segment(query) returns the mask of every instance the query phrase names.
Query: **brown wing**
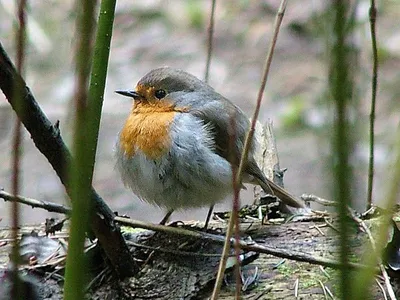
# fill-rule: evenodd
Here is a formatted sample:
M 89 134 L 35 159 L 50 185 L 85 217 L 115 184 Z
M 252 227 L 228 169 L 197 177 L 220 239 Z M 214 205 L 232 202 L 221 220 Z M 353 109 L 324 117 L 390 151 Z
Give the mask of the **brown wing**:
M 250 123 L 246 115 L 236 106 L 228 100 L 222 97 L 217 101 L 213 99 L 206 101 L 190 110 L 190 113 L 203 120 L 203 122 L 211 127 L 214 133 L 215 149 L 216 153 L 230 162 L 235 166 L 238 167 L 246 135 L 250 127 Z M 260 170 L 253 157 L 254 148 L 252 144 L 248 159 L 245 166 L 244 172 L 255 179 L 252 183 L 256 183 L 260 185 L 266 193 L 275 194 L 288 205 L 301 208 L 305 207 L 303 202 L 294 197 L 285 190 L 266 178 L 262 171 Z
M 216 153 L 230 162 L 237 166 L 239 162 L 244 143 L 245 137 L 250 124 L 247 117 L 245 115 L 239 108 L 226 99 L 222 97 L 218 101 L 214 100 L 203 103 L 203 105 L 193 108 L 190 113 L 203 120 L 203 122 L 211 128 L 214 134 L 215 150 Z

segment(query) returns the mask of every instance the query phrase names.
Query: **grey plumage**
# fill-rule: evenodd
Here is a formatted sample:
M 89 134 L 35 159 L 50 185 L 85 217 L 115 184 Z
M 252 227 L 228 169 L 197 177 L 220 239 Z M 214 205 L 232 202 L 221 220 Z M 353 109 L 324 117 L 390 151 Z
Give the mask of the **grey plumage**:
M 197 207 L 214 204 L 232 192 L 232 177 L 231 164 L 237 169 L 243 147 L 246 134 L 250 127 L 250 122 L 244 113 L 238 107 L 218 93 L 211 87 L 194 76 L 183 71 L 166 67 L 152 70 L 138 82 L 138 86 L 150 87 L 156 91 L 161 90 L 165 91 L 166 97 L 152 101 L 165 101 L 176 107 L 183 108 L 182 112 L 176 112 L 170 127 L 170 136 L 171 144 L 168 153 L 157 159 L 150 159 L 138 149 L 133 157 L 127 157 L 118 143 L 116 148 L 117 166 L 125 184 L 131 188 L 133 192 L 146 201 L 171 210 L 182 208 Z M 266 178 L 254 160 L 254 145 L 252 145 L 244 169 L 244 181 L 259 184 L 268 193 L 275 193 L 288 205 L 296 207 L 305 207 L 302 203 L 278 186 Z M 232 135 L 235 141 L 232 145 Z

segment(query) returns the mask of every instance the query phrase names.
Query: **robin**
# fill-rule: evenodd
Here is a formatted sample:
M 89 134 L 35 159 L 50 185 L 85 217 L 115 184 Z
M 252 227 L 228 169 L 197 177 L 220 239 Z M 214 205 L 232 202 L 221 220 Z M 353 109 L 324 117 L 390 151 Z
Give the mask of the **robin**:
M 168 209 L 168 214 L 161 223 L 165 223 L 172 211 L 179 209 L 193 208 L 213 205 L 232 193 L 232 166 L 237 169 L 243 147 L 246 134 L 250 127 L 250 122 L 242 110 L 218 93 L 210 86 L 189 73 L 176 69 L 165 67 L 152 70 L 139 80 L 135 90 L 118 90 L 116 93 L 133 98 L 133 105 L 129 115 L 119 135 L 116 147 L 117 168 L 125 185 L 130 188 L 138 197 L 147 202 Z M 289 206 L 303 208 L 304 204 L 265 177 L 254 159 L 254 141 L 243 170 L 243 183 L 259 184 L 267 194 L 274 194 Z M 233 126 L 234 142 L 230 141 L 232 135 L 228 131 Z

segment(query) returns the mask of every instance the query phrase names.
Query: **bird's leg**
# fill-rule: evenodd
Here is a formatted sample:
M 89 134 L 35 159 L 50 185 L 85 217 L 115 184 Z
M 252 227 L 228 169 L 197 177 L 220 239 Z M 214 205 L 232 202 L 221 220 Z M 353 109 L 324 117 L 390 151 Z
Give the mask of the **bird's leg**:
M 161 225 L 165 225 L 169 219 L 172 214 L 174 210 L 169 210 L 164 217 L 160 222 L 159 224 Z
M 203 230 L 207 230 L 209 222 L 210 221 L 214 206 L 215 205 L 211 205 L 208 212 L 206 219 L 205 224 L 203 228 Z

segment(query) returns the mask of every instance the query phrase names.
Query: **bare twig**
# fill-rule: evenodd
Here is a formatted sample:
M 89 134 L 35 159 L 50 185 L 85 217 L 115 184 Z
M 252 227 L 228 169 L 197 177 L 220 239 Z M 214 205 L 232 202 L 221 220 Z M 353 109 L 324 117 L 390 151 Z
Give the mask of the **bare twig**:
M 318 225 L 314 225 L 309 227 L 311 229 L 315 229 L 323 236 L 325 236 L 324 232 L 322 231 Z M 324 224 L 325 226 L 327 225 L 325 224 Z
M 232 212 L 229 219 L 226 232 L 224 245 L 220 261 L 216 279 L 213 291 L 210 299 L 214 300 L 218 299 L 219 294 L 222 284 L 230 247 L 230 242 L 233 232 L 234 227 L 236 228 L 235 233 L 235 238 L 239 239 L 238 234 L 238 227 L 239 229 L 238 220 L 239 200 L 240 186 L 236 180 L 237 176 L 237 171 L 234 165 L 235 159 L 232 150 L 229 153 L 231 163 L 232 177 L 232 185 L 234 193 L 233 199 Z M 239 250 L 238 243 L 235 243 L 235 253 L 237 257 L 235 268 L 236 281 L 235 292 L 235 297 L 239 297 L 240 291 L 239 287 L 241 285 L 239 269 Z M 236 138 L 236 133 L 234 129 L 235 115 L 230 116 L 229 141 L 229 148 L 230 150 L 234 149 L 234 142 Z
M 250 130 L 247 134 L 243 149 L 239 166 L 238 171 L 238 179 L 242 179 L 241 178 L 245 162 L 247 161 L 248 153 L 250 149 L 251 142 L 253 138 L 256 124 L 261 106 L 262 99 L 268 77 L 273 55 L 280 27 L 286 8 L 287 2 L 286 0 L 282 0 L 275 20 L 273 37 L 270 46 L 267 56 L 259 90 L 257 97 L 256 105 L 255 110 L 252 117 Z M 241 183 L 241 180 L 237 181 Z
M 207 55 L 205 73 L 204 80 L 207 84 L 208 83 L 209 77 L 209 73 L 211 61 L 212 52 L 213 48 L 213 42 L 214 24 L 215 12 L 216 0 L 211 0 L 211 7 L 210 18 L 208 28 L 208 32 L 207 41 L 208 39 L 207 48 Z M 204 227 L 205 228 L 207 228 L 214 209 L 214 205 L 211 205 L 208 213 Z
M 378 54 L 377 50 L 376 29 L 376 19 L 377 11 L 375 3 L 375 0 L 371 0 L 370 8 L 369 12 L 370 26 L 372 45 L 373 59 L 373 66 L 371 98 L 370 123 L 370 146 L 369 157 L 368 180 L 367 210 L 372 206 L 373 179 L 374 177 L 374 135 L 375 117 L 376 99 L 378 76 Z
M 333 294 L 328 287 L 324 285 L 324 287 L 326 291 L 331 298 L 331 299 L 335 300 L 335 298 Z
M 306 202 L 313 202 L 326 206 L 337 206 L 337 203 L 334 201 L 325 199 L 312 194 L 302 194 L 300 198 Z
M 296 299 L 298 299 L 298 295 L 299 283 L 299 278 L 297 278 L 295 282 L 294 289 L 294 295 Z
M 241 249 L 249 251 L 256 251 L 254 252 L 269 254 L 278 257 L 319 265 L 336 269 L 340 267 L 340 263 L 334 260 L 310 255 L 301 252 L 293 251 L 286 249 L 279 249 L 253 243 L 247 243 L 239 239 L 239 245 Z M 155 224 L 147 223 L 141 221 L 120 217 L 115 217 L 114 221 L 124 225 L 136 228 L 141 228 L 165 233 L 190 237 L 207 239 L 220 244 L 225 242 L 223 237 L 202 232 L 188 230 L 176 227 L 172 227 Z M 17 198 L 7 197 L 10 194 L 0 191 L 0 197 L 10 201 L 18 201 L 33 207 L 45 209 L 51 212 L 57 212 L 62 213 L 60 210 L 60 205 L 49 202 L 46 202 L 19 196 Z M 349 263 L 349 267 L 352 269 L 366 269 L 367 266 L 355 263 Z M 67 207 L 64 207 L 67 213 L 71 210 Z M 234 243 L 234 239 L 230 239 L 230 243 Z
M 145 249 L 152 250 L 155 252 L 159 252 L 177 255 L 180 256 L 203 257 L 220 257 L 221 255 L 222 254 L 212 253 L 201 253 L 185 251 L 171 249 L 167 249 L 145 245 L 131 241 L 127 241 L 126 243 L 131 246 L 132 246 Z M 232 257 L 232 254 L 228 256 Z
M 269 254 L 277 257 L 289 259 L 297 261 L 306 262 L 313 264 L 320 265 L 337 269 L 341 266 L 340 263 L 334 260 L 322 257 L 319 257 L 296 251 L 292 251 L 287 249 L 279 249 L 255 243 L 248 243 L 239 239 L 238 243 L 241 249 L 249 251 L 256 251 L 254 252 Z M 136 220 L 120 217 L 115 217 L 115 221 L 124 225 L 136 228 L 140 228 L 177 235 L 184 235 L 189 237 L 206 239 L 218 243 L 224 243 L 225 241 L 224 237 L 201 232 L 188 230 L 181 228 L 171 227 L 155 224 L 151 224 Z M 351 263 L 349 262 L 347 266 L 351 269 L 365 269 L 370 267 L 356 263 Z M 230 243 L 233 244 L 236 239 L 230 239 Z
M 209 23 L 208 27 L 207 48 L 207 56 L 205 73 L 204 80 L 207 84 L 208 83 L 209 77 L 209 73 L 211 61 L 212 52 L 213 48 L 213 42 L 214 24 L 215 14 L 216 0 L 211 0 L 211 9 Z
M 20 215 L 19 204 L 15 200 L 12 205 L 12 236 L 14 240 L 11 254 L 13 285 L 11 291 L 12 299 L 21 299 L 21 283 L 18 276 L 19 254 L 19 244 L 17 239 L 19 231 L 19 219 Z M 18 24 L 18 28 L 16 36 L 16 63 L 18 72 L 23 74 L 25 55 L 26 13 L 26 0 L 19 0 L 17 10 Z M 15 124 L 15 129 L 13 142 L 12 159 L 12 191 L 13 195 L 17 195 L 19 193 L 20 183 L 20 172 L 21 150 L 21 144 L 22 134 L 21 121 L 17 116 Z M 14 100 L 21 109 L 25 111 L 25 107 L 23 103 L 23 85 L 19 80 L 18 83 L 14 88 Z
M 267 56 L 260 87 L 257 98 L 256 106 L 251 122 L 251 126 L 248 133 L 247 133 L 241 156 L 240 161 L 235 180 L 236 180 L 236 185 L 240 186 L 242 173 L 245 165 L 253 138 L 256 124 L 258 117 L 261 105 L 261 103 L 269 72 L 275 47 L 280 27 L 284 14 L 286 8 L 287 0 L 282 0 L 275 20 L 274 29 L 274 33 Z M 234 213 L 232 213 L 226 234 L 226 242 L 224 247 L 224 251 L 222 255 L 220 266 L 222 265 L 224 257 L 226 257 L 229 248 L 228 243 L 231 237 L 233 226 L 235 220 Z M 221 285 L 222 281 L 221 275 L 224 270 L 224 266 L 219 268 L 217 277 L 218 279 L 215 286 L 211 299 L 214 300 L 218 298 L 219 289 Z
M 107 273 L 111 273 L 111 272 L 110 268 L 104 268 L 99 274 L 92 279 L 86 287 L 85 290 L 87 292 L 89 292 L 96 283 L 101 282 L 102 282 L 105 277 Z
M 232 179 L 234 195 L 233 199 L 232 216 L 233 219 L 229 221 L 229 226 L 233 226 L 231 225 L 234 224 L 234 240 L 235 238 L 234 248 L 236 257 L 235 272 L 236 281 L 235 288 L 235 299 L 240 300 L 240 296 L 242 288 L 242 283 L 239 264 L 240 260 L 240 249 L 239 245 L 240 235 L 239 212 L 240 208 L 240 191 L 241 187 L 239 181 L 236 180 L 237 176 L 236 169 L 233 164 L 231 164 L 232 172 Z M 236 135 L 234 123 L 235 116 L 232 116 L 231 123 L 232 132 L 230 140 L 230 149 L 234 149 L 235 145 Z M 229 245 L 229 241 L 227 239 L 224 243 Z M 232 155 L 233 157 L 233 151 L 231 151 Z M 224 267 L 226 264 L 224 262 Z
M 28 198 L 19 195 L 15 196 L 2 190 L 0 190 L 0 198 L 4 199 L 6 201 L 10 201 L 25 204 L 30 206 L 34 208 L 41 208 L 51 212 L 66 214 L 70 214 L 71 213 L 71 209 L 62 205 L 50 202 Z
M 235 268 L 235 275 L 236 279 L 235 290 L 235 298 L 236 300 L 240 300 L 241 298 L 240 296 L 242 288 L 242 284 L 240 266 L 240 248 L 239 244 L 240 236 L 239 215 L 238 216 L 239 208 L 239 192 L 240 188 L 236 185 L 237 192 L 235 191 L 237 195 L 234 200 L 234 205 L 232 213 L 232 215 L 234 215 L 235 232 L 234 237 L 234 247 L 236 259 Z
M 222 285 L 226 264 L 229 254 L 230 245 L 229 241 L 232 235 L 234 220 L 237 219 L 237 208 L 235 208 L 235 203 L 238 203 L 239 199 L 239 193 L 238 188 L 236 182 L 236 170 L 231 163 L 232 171 L 232 178 L 234 194 L 233 205 L 232 213 L 229 221 L 226 233 L 226 241 L 225 241 L 220 261 L 214 288 L 210 299 L 214 300 L 218 299 L 219 292 Z M 211 9 L 208 30 L 207 55 L 206 66 L 204 80 L 207 84 L 209 80 L 209 73 L 211 61 L 213 46 L 213 42 L 214 24 L 215 14 L 216 0 L 211 0 Z M 234 127 L 233 125 L 232 128 L 229 140 L 230 144 L 228 149 L 233 149 L 234 141 L 236 132 L 232 132 Z M 237 294 L 239 286 L 240 278 L 236 276 L 238 280 L 236 280 L 236 294 Z M 239 260 L 237 260 L 236 267 L 236 274 L 239 275 L 238 266 Z M 212 209 L 210 206 L 210 213 Z M 208 216 L 206 221 L 208 223 Z M 233 115 L 231 118 L 233 119 Z
M 327 218 L 324 218 L 325 223 L 331 228 L 335 231 L 338 232 L 339 232 L 339 229 L 335 226 L 329 221 L 328 220 Z
M 378 279 L 375 279 L 376 282 L 378 286 L 382 292 L 383 296 L 385 300 L 389 300 L 387 298 L 386 292 L 384 288 L 381 284 Z
M 319 280 L 318 281 L 320 285 L 324 295 L 324 299 L 328 299 L 326 290 L 325 289 L 325 285 L 321 282 L 323 281 Z
M 319 266 L 320 269 L 323 274 L 329 279 L 331 279 L 331 277 L 322 266 Z

